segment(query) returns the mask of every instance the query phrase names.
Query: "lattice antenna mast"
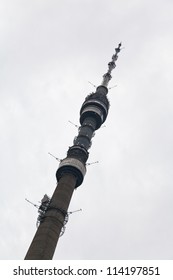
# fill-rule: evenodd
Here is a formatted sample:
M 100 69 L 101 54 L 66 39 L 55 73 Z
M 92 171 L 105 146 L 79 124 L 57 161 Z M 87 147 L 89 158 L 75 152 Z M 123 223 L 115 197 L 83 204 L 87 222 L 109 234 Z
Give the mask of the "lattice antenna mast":
M 108 70 L 103 76 L 103 80 L 101 84 L 103 86 L 108 87 L 108 84 L 112 77 L 111 74 L 112 71 L 116 66 L 115 62 L 118 58 L 118 53 L 119 53 L 121 49 L 121 45 L 122 45 L 120 42 L 117 48 L 115 48 L 115 54 L 113 54 L 112 59 L 108 64 Z

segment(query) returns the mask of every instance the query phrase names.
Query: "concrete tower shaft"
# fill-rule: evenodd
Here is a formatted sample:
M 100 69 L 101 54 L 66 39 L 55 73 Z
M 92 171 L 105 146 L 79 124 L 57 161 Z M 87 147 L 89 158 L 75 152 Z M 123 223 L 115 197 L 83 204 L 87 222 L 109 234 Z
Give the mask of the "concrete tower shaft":
M 112 61 L 108 63 L 108 71 L 103 76 L 103 80 L 101 85 L 97 87 L 96 92 L 89 94 L 82 105 L 80 112 L 80 123 L 81 125 L 79 129 L 78 134 L 74 139 L 73 146 L 69 147 L 66 158 L 60 161 L 59 167 L 56 173 L 56 176 L 58 184 L 51 199 L 43 218 L 40 222 L 40 224 L 26 255 L 25 259 L 36 260 L 45 260 L 52 259 L 67 213 L 68 208 L 74 189 L 78 187 L 82 184 L 86 171 L 86 164 L 89 154 L 88 150 L 91 146 L 91 141 L 95 132 L 105 121 L 107 117 L 109 108 L 109 102 L 107 96 L 108 90 L 107 86 L 111 78 L 111 72 L 115 67 L 115 61 L 117 60 L 121 45 L 121 42 L 115 50 L 115 53 L 112 57 Z
M 76 187 L 80 186 L 86 173 L 85 165 L 89 155 L 88 151 L 91 146 L 91 140 L 93 136 L 95 131 L 101 126 L 106 119 L 108 112 L 109 106 L 109 102 L 106 95 L 108 90 L 103 86 L 99 86 L 96 90 L 96 92 L 91 94 L 87 96 L 81 108 L 80 113 L 80 121 L 81 125 L 79 129 L 78 136 L 75 137 L 74 142 L 72 147 L 70 147 L 67 153 L 67 157 L 63 160 L 62 160 L 56 173 L 57 181 L 59 181 L 62 176 L 66 173 L 70 173 L 77 177 L 76 183 Z
M 55 190 L 51 199 L 49 207 L 45 215 L 44 220 L 40 224 L 38 228 L 31 244 L 25 257 L 25 260 L 52 260 L 56 247 L 63 225 L 69 204 L 76 184 L 76 177 L 70 174 L 65 173 L 59 181 L 58 185 Z

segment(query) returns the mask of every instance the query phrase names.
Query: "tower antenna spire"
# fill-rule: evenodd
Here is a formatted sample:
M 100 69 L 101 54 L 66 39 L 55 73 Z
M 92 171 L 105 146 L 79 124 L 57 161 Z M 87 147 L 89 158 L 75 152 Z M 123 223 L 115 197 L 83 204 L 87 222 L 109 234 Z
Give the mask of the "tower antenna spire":
M 108 84 L 112 77 L 111 74 L 112 71 L 116 66 L 115 62 L 118 58 L 118 54 L 121 50 L 121 46 L 122 44 L 121 42 L 119 43 L 117 48 L 115 48 L 115 54 L 113 54 L 112 59 L 108 64 L 108 68 L 107 72 L 103 75 L 103 79 L 101 85 L 107 87 L 108 87 Z

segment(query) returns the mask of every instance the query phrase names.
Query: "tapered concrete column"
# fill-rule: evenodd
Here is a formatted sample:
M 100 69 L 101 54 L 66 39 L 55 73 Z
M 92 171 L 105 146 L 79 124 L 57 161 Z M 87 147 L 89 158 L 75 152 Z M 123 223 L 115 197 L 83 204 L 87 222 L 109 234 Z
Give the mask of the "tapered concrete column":
M 111 78 L 112 78 L 111 73 L 116 66 L 115 62 L 121 49 L 121 43 L 120 43 L 113 54 L 112 59 L 108 64 L 108 70 L 103 76 L 102 84 L 96 88 L 96 92 L 89 94 L 82 105 L 80 112 L 80 125 L 78 135 L 74 138 L 73 145 L 67 150 L 67 157 L 60 161 L 59 167 L 56 173 L 58 184 L 52 197 L 49 205 L 36 233 L 25 258 L 27 260 L 48 260 L 53 258 L 54 253 L 61 231 L 66 215 L 67 211 L 74 189 L 78 187 L 82 184 L 86 171 L 86 164 L 89 153 L 88 151 L 92 143 L 91 139 L 95 134 L 95 130 L 98 130 L 105 121 L 107 117 L 109 108 L 109 101 L 107 97 L 108 91 L 108 84 Z
M 76 184 L 76 177 L 71 174 L 64 174 L 60 180 L 57 186 L 51 199 L 50 206 L 46 213 L 44 220 L 40 224 L 38 228 L 31 244 L 26 255 L 25 260 L 51 260 L 53 257 L 63 224 L 65 217 L 65 213 L 67 212 L 70 201 Z

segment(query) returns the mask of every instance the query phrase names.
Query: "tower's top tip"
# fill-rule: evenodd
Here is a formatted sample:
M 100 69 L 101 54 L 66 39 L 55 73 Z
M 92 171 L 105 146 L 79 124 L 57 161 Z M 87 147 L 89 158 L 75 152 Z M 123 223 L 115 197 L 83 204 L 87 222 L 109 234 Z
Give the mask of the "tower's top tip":
M 121 50 L 122 42 L 119 43 L 117 48 L 115 48 L 115 52 L 112 57 L 112 61 L 108 63 L 108 68 L 107 72 L 103 75 L 103 79 L 102 84 L 103 86 L 107 87 L 110 80 L 112 78 L 111 73 L 112 71 L 116 66 L 115 62 L 118 58 L 118 54 Z
M 122 44 L 122 42 L 119 43 L 117 48 L 115 48 L 116 53 L 120 52 Z

